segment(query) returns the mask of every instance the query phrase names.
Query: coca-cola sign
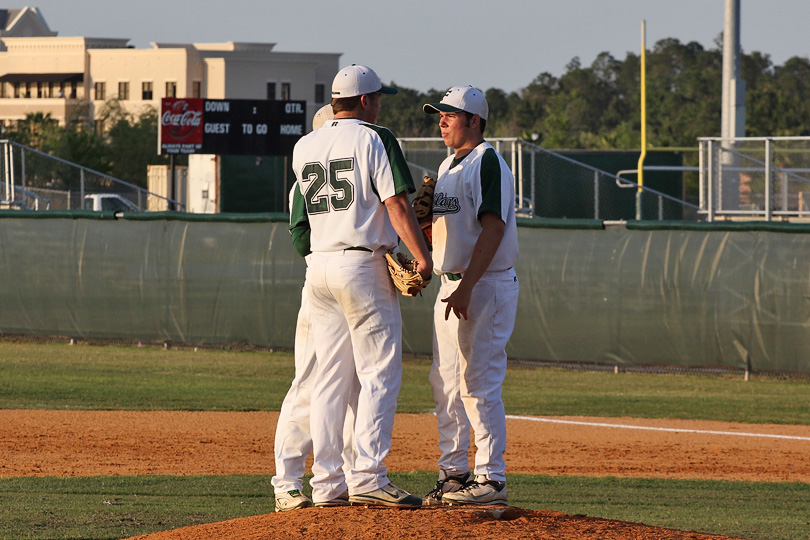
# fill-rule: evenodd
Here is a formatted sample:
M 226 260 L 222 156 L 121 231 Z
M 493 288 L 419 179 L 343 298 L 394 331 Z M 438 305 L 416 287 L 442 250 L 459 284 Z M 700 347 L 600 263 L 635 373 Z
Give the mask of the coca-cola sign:
M 162 100 L 161 129 L 161 150 L 168 153 L 195 153 L 203 144 L 203 113 L 204 99 L 188 99 L 166 98 Z

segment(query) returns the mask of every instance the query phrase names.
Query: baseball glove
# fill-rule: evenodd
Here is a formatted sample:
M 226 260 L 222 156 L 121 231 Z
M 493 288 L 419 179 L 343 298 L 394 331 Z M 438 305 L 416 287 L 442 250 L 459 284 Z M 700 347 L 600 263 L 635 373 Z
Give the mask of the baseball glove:
M 418 221 L 426 241 L 428 248 L 432 250 L 432 209 L 436 180 L 428 176 L 425 176 L 418 192 L 412 203 Z
M 393 253 L 389 250 L 385 255 L 389 270 L 394 286 L 400 291 L 403 296 L 412 297 L 421 292 L 430 282 L 430 277 L 426 281 L 415 269 L 415 261 L 412 259 L 407 259 L 401 252 Z

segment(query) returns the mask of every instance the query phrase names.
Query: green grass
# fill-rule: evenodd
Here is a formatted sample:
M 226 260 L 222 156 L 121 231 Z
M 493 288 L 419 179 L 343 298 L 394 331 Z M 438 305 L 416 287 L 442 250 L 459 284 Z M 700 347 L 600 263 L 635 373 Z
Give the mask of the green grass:
M 0 408 L 143 410 L 278 410 L 294 373 L 292 355 L 287 353 L 175 350 L 110 346 L 77 346 L 0 342 Z M 558 369 L 509 369 L 503 389 L 508 414 L 592 416 L 701 419 L 755 423 L 810 424 L 810 382 L 798 380 L 750 380 L 694 375 L 666 375 L 569 371 Z M 413 360 L 405 362 L 398 411 L 419 413 L 433 410 L 433 401 L 428 383 L 429 361 Z
M 292 356 L 285 353 L 177 350 L 108 346 L 85 346 L 0 342 L 0 408 L 150 410 L 277 410 L 293 376 Z M 273 507 L 268 476 L 206 476 L 188 477 L 142 476 L 71 478 L 0 478 L 0 539 L 114 539 L 190 525 L 266 513 Z M 640 522 L 651 525 L 764 540 L 807 540 L 810 517 L 810 484 L 564 477 L 510 474 L 510 502 L 516 506 Z M 510 368 L 503 391 L 508 414 L 620 416 L 694 419 L 810 425 L 810 382 L 758 378 L 750 381 L 722 377 L 591 372 Z M 399 412 L 424 412 L 432 409 L 427 360 L 405 362 Z M 396 483 L 419 494 L 431 489 L 436 475 L 433 471 L 393 474 Z
M 270 478 L 265 476 L 117 476 L 113 477 L 49 478 L 0 478 L 0 539 L 117 539 L 195 524 L 207 523 L 270 512 L 273 504 Z
M 132 476 L 68 478 L 0 478 L 0 539 L 115 539 L 182 527 L 268 513 L 273 507 L 269 476 L 231 475 L 227 476 Z M 510 474 L 510 503 L 521 508 L 554 510 L 567 513 L 632 521 L 676 529 L 766 540 L 789 540 L 805 538 L 810 519 L 810 484 L 783 483 L 564 477 Z M 415 493 L 427 493 L 435 480 L 433 472 L 391 474 L 394 483 Z
M 294 375 L 293 354 L 285 353 L 173 350 L 109 346 L 77 346 L 0 342 L 0 408 L 59 409 L 156 410 L 213 410 L 220 411 L 277 410 Z
M 619 417 L 699 419 L 736 422 L 810 425 L 810 407 L 805 406 L 810 398 L 810 382 L 797 380 L 791 381 L 770 379 L 750 380 L 694 375 L 663 375 L 632 373 L 576 372 L 547 369 L 512 369 L 508 373 L 503 389 L 507 412 L 511 414 L 604 416 Z
M 742 482 L 694 480 L 671 480 L 619 478 L 557 477 L 534 475 L 510 475 L 510 504 L 533 509 L 544 508 L 572 514 L 581 514 L 637 522 L 674 529 L 762 540 L 806 540 L 810 522 L 810 483 Z

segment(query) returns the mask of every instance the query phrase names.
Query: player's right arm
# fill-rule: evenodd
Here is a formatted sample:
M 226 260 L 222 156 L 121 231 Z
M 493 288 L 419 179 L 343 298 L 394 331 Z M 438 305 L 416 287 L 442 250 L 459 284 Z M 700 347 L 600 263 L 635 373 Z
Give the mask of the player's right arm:
M 417 271 L 426 279 L 430 279 L 433 268 L 433 262 L 414 212 L 405 192 L 400 192 L 384 201 L 391 222 L 395 230 L 417 262 Z
M 376 149 L 380 154 L 380 161 L 386 163 L 390 176 L 393 195 L 385 198 L 383 202 L 391 222 L 397 234 L 404 243 L 417 263 L 416 269 L 424 279 L 430 279 L 433 268 L 433 261 L 413 209 L 406 194 L 416 192 L 407 162 L 395 137 L 389 129 L 374 125 L 367 125 L 368 128 L 376 132 L 381 143 Z

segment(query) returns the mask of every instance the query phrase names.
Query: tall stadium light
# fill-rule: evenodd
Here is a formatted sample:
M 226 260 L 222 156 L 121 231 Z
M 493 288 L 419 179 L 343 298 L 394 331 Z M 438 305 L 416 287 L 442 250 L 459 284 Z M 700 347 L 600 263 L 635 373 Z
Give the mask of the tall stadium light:
M 721 119 L 721 138 L 728 139 L 745 136 L 745 82 L 741 76 L 740 13 L 740 0 L 725 0 L 725 23 L 723 39 L 722 102 Z M 723 151 L 720 163 L 724 170 L 720 176 L 721 185 L 719 190 L 722 210 L 738 210 L 740 203 L 739 187 L 740 183 L 739 172 L 735 171 L 738 161 L 731 152 Z M 722 145 L 723 149 L 733 149 L 733 141 L 724 141 Z
M 725 0 L 725 25 L 723 39 L 722 119 L 721 136 L 725 138 L 745 137 L 745 82 L 742 78 L 741 71 L 740 16 L 740 0 Z

